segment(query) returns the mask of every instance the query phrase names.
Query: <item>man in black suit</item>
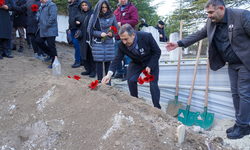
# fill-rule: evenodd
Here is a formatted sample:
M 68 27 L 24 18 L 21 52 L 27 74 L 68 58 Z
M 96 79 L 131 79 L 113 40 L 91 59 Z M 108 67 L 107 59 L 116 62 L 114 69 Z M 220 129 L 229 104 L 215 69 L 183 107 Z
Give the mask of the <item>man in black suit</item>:
M 200 40 L 207 37 L 209 41 L 209 58 L 210 68 L 215 71 L 225 66 L 225 63 L 228 62 L 228 70 L 231 87 L 231 91 L 235 110 L 235 116 L 236 118 L 234 126 L 226 130 L 227 136 L 230 139 L 236 139 L 241 138 L 250 133 L 250 128 L 249 124 L 250 120 L 250 58 L 249 60 L 250 52 L 250 13 L 248 10 L 238 9 L 234 9 L 226 8 L 223 0 L 208 0 L 205 6 L 206 10 L 208 14 L 208 18 L 205 26 L 199 31 L 184 38 L 176 43 L 172 42 L 168 42 L 167 49 L 169 51 L 173 50 L 179 46 L 187 47 Z
M 154 107 L 161 109 L 161 107 L 159 103 L 160 99 L 160 91 L 158 86 L 159 70 L 159 59 L 161 54 L 161 50 L 151 34 L 152 33 L 140 32 L 135 32 L 131 25 L 125 24 L 119 28 L 119 33 L 121 40 L 117 43 L 118 49 L 117 53 L 109 68 L 108 74 L 102 79 L 102 83 L 109 83 L 111 77 L 118 67 L 123 58 L 124 54 L 131 58 L 128 68 L 127 72 L 127 76 L 126 76 L 131 96 L 138 97 L 138 91 L 137 86 L 138 78 L 142 72 L 145 68 L 148 72 L 148 73 L 155 76 L 154 80 L 150 82 L 150 90 Z

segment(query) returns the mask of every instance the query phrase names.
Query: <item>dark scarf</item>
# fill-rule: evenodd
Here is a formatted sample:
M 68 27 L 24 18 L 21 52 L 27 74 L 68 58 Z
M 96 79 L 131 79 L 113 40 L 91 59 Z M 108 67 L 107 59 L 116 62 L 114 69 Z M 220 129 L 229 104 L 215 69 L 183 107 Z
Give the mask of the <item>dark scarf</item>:
M 136 55 L 140 55 L 139 50 L 138 52 L 137 41 L 137 36 L 135 33 L 135 37 L 132 45 L 127 47 L 129 50 L 130 51 L 134 54 Z

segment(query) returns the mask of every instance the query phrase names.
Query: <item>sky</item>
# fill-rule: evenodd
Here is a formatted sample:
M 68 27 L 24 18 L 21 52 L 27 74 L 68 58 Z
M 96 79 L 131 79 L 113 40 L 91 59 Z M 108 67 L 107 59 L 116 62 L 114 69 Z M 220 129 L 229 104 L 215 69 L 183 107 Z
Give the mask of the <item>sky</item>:
M 154 5 L 162 1 L 164 1 L 164 4 L 159 6 L 157 11 L 158 15 L 165 17 L 164 16 L 166 15 L 170 15 L 173 10 L 174 12 L 175 7 L 173 5 L 175 1 L 176 0 L 155 0 L 150 4 L 153 5 Z

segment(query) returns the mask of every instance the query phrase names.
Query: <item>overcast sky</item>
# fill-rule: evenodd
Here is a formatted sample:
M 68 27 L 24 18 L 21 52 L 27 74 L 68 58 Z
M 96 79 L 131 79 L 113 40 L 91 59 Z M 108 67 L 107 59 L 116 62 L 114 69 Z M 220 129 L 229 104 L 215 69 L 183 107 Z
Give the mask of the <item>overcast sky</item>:
M 164 1 L 164 4 L 159 6 L 158 10 L 157 11 L 158 15 L 162 16 L 169 15 L 170 15 L 173 10 L 174 12 L 175 7 L 174 9 L 173 3 L 176 1 L 174 0 L 155 0 L 150 4 L 153 5 L 154 5 L 162 1 Z

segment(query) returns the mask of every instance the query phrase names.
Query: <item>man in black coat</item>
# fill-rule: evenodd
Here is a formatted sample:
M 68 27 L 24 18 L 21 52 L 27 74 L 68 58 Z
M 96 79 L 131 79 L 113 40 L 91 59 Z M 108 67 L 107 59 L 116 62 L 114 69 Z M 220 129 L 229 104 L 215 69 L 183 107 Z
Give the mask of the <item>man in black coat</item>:
M 164 22 L 160 20 L 158 23 L 158 24 L 155 28 L 158 30 L 159 34 L 159 40 L 162 42 L 168 42 L 169 40 L 166 35 L 164 27 L 165 23 Z
M 120 28 L 119 33 L 121 40 L 117 43 L 118 49 L 117 53 L 109 68 L 109 72 L 102 80 L 103 83 L 109 83 L 111 77 L 118 67 L 124 55 L 126 55 L 131 58 L 128 68 L 127 73 L 127 80 L 131 96 L 138 97 L 138 91 L 137 86 L 138 78 L 144 69 L 151 75 L 155 76 L 154 80 L 150 82 L 150 89 L 152 100 L 154 107 L 161 109 L 160 102 L 159 104 L 160 98 L 160 91 L 158 86 L 159 70 L 159 59 L 161 54 L 161 50 L 151 34 L 144 32 L 135 32 L 133 28 L 129 24 L 125 24 Z
M 11 9 L 13 5 L 13 1 L 11 0 L 5 0 L 5 5 L 1 6 L 0 7 L 0 20 L 3 20 L 1 21 L 0 22 L 0 45 L 3 47 L 0 50 L 0 59 L 3 59 L 2 55 L 7 57 L 8 58 L 13 58 L 8 52 L 9 48 L 10 50 L 10 45 L 9 41 L 11 38 L 11 20 L 9 12 Z
M 22 52 L 24 48 L 25 37 L 24 36 L 24 28 L 26 25 L 26 21 L 27 17 L 26 12 L 17 12 L 13 11 L 12 14 L 14 19 L 13 21 L 12 38 L 13 42 L 12 40 L 13 47 L 12 45 L 12 50 L 16 50 L 16 42 L 17 44 L 16 37 L 16 31 L 18 30 L 19 35 L 19 39 L 20 47 L 18 50 L 18 52 Z M 26 2 L 26 0 L 18 0 L 15 2 L 16 6 L 21 6 L 25 4 Z

